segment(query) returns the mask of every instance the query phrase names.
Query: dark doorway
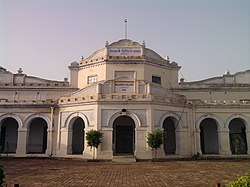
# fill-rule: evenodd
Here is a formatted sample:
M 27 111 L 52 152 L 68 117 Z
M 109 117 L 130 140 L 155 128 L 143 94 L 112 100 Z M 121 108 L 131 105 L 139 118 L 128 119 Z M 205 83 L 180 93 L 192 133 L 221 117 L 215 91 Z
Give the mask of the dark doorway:
M 5 153 L 15 153 L 16 151 L 17 146 L 18 130 L 18 122 L 13 118 L 7 118 L 5 119 L 4 119 L 1 126 L 0 143 L 1 151 L 3 151 Z
M 120 116 L 114 121 L 113 128 L 113 136 L 114 152 L 117 154 L 132 154 L 134 153 L 135 131 L 135 125 L 133 119 L 127 116 Z
M 84 150 L 84 127 L 85 129 L 84 120 L 83 122 L 82 118 L 79 117 L 74 121 L 72 129 L 73 132 L 72 133 L 72 154 L 82 154 Z
M 218 136 L 217 129 L 217 123 L 214 119 L 210 118 L 207 118 L 202 121 L 200 125 L 200 141 L 202 154 L 218 154 L 219 152 Z
M 27 153 L 40 153 L 44 154 L 46 152 L 47 146 L 47 131 L 48 127 L 46 122 L 44 119 L 40 118 L 36 118 L 32 120 L 29 126 L 29 135 L 28 140 Z
M 231 153 L 234 154 L 247 154 L 247 145 L 246 132 L 246 128 L 245 124 L 243 120 L 239 118 L 236 118 L 231 121 L 230 121 L 229 125 L 230 135 L 229 133 L 230 139 L 230 145 Z
M 169 117 L 165 119 L 163 124 L 164 134 L 163 141 L 164 139 L 164 148 L 165 154 L 175 154 L 176 150 L 176 140 L 175 125 L 174 120 L 176 120 L 175 118 Z

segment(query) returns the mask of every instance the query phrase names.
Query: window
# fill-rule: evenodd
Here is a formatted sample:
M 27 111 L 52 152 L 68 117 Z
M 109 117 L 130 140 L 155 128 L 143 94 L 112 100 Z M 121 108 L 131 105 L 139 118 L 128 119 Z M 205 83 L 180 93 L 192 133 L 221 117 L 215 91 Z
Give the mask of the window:
M 152 76 L 152 82 L 157 84 L 161 84 L 161 77 L 157 76 Z
M 97 75 L 93 75 L 95 76 L 88 76 L 87 84 L 91 84 L 97 82 Z

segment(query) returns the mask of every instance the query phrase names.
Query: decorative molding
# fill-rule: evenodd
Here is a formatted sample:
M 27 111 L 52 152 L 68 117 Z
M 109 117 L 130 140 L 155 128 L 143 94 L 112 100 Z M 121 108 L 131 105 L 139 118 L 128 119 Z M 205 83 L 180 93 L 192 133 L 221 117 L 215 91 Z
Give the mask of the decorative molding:
M 6 114 L 0 115 L 0 127 L 2 122 L 5 118 L 12 118 L 16 120 L 18 124 L 19 129 L 23 127 L 24 126 L 22 121 L 20 117 L 17 115 L 12 113 L 8 113 Z
M 70 123 L 71 125 L 71 120 L 76 117 L 81 117 L 84 122 L 85 128 L 89 127 L 93 127 L 94 125 L 94 110 L 90 110 L 86 111 L 77 111 L 73 112 L 71 111 L 61 112 L 60 116 L 61 116 L 60 122 L 61 124 L 61 128 L 69 128 Z
M 101 111 L 101 126 L 104 127 L 109 127 L 109 124 L 108 123 L 112 115 L 116 112 L 118 111 L 116 110 L 104 109 L 102 110 Z
M 139 119 L 141 124 L 141 127 L 147 127 L 148 125 L 147 114 L 147 110 L 143 110 L 137 109 L 139 110 L 130 110 L 137 116 L 138 116 Z
M 164 114 L 165 113 L 167 113 L 167 111 L 161 110 L 154 110 L 154 127 L 160 127 L 163 125 L 159 123 L 161 122 L 160 121 L 162 117 Z
M 175 120 L 176 129 L 188 129 L 187 117 L 187 113 L 177 112 L 170 111 L 158 110 L 154 110 L 154 126 L 157 127 L 162 127 L 165 119 L 168 117 L 173 117 Z
M 47 124 L 48 128 L 48 131 L 51 131 L 52 127 L 51 126 L 51 121 L 48 116 L 45 115 L 41 113 L 36 113 L 29 115 L 24 121 L 24 128 L 27 128 L 28 130 L 28 125 L 29 127 L 31 121 L 36 118 L 41 118 L 45 120 Z
M 205 113 L 207 114 L 204 114 L 197 119 L 196 122 L 196 126 L 195 124 L 196 130 L 199 130 L 200 129 L 200 125 L 203 120 L 210 118 L 215 120 L 218 127 L 217 131 L 219 131 L 224 128 L 225 128 L 224 122 L 221 118 L 214 114 L 210 113 Z

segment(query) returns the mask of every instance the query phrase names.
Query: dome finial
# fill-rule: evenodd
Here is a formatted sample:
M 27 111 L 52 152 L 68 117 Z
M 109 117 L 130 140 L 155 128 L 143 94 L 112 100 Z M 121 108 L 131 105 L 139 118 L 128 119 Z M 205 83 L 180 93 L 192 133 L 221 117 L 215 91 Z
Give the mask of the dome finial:
M 18 70 L 18 74 L 22 74 L 23 72 L 22 68 L 19 68 Z
M 226 75 L 230 75 L 230 73 L 229 69 L 226 69 L 225 73 L 223 74 Z
M 106 40 L 105 47 L 108 47 L 109 46 L 109 42 L 107 41 Z

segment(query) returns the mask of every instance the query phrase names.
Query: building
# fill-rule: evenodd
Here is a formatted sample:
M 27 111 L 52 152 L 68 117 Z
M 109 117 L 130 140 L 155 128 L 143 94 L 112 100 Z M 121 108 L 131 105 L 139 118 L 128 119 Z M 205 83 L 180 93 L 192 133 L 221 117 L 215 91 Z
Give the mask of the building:
M 86 59 L 82 58 L 79 62 L 72 62 L 69 67 L 70 71 L 70 82 L 66 79 L 62 81 L 52 81 L 26 75 L 19 69 L 17 74 L 13 74 L 2 67 L 0 69 L 0 121 L 1 137 L 0 142 L 5 154 L 21 157 L 26 156 L 40 156 L 92 158 L 93 152 L 86 144 L 85 136 L 86 132 L 92 129 L 101 129 L 104 135 L 102 143 L 96 153 L 98 159 L 112 159 L 114 155 L 125 154 L 132 154 L 138 159 L 152 159 L 152 152 L 146 142 L 147 133 L 157 129 L 164 129 L 164 146 L 157 154 L 159 158 L 178 157 L 190 157 L 198 153 L 203 156 L 214 156 L 227 157 L 250 156 L 250 70 L 231 75 L 228 71 L 222 76 L 207 79 L 195 82 L 186 82 L 182 79 L 178 81 L 178 72 L 181 67 L 175 62 L 163 58 L 152 50 L 146 47 L 145 42 L 141 44 L 127 39 L 123 39 L 111 44 L 107 42 L 103 48 L 96 51 Z

